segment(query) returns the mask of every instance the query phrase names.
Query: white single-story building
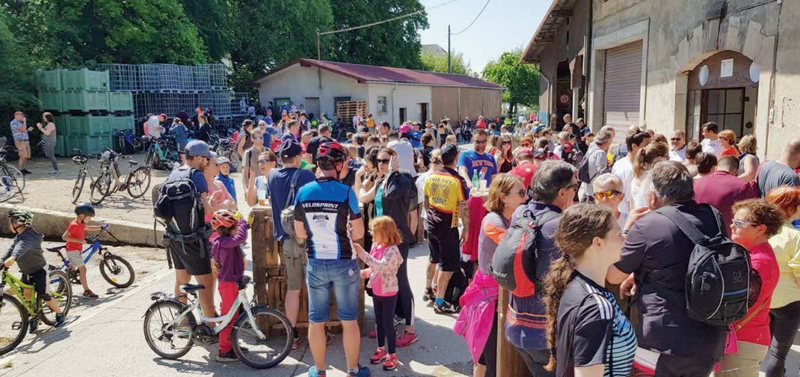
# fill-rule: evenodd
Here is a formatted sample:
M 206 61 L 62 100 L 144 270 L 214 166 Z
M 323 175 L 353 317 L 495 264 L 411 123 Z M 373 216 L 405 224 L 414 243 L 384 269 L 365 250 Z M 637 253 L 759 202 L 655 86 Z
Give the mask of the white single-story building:
M 446 117 L 454 121 L 460 121 L 468 117 L 473 120 L 482 115 L 487 118 L 493 118 L 501 114 L 502 93 L 505 87 L 465 75 L 440 73 L 388 67 L 373 66 L 306 59 L 300 59 L 268 72 L 249 83 L 259 88 L 261 105 L 266 106 L 272 101 L 276 109 L 291 101 L 298 107 L 302 104 L 307 112 L 318 116 L 325 112 L 329 118 L 335 118 L 338 101 L 367 101 L 367 112 L 372 114 L 377 123 L 385 121 L 396 126 L 405 121 L 424 121 L 430 119 L 436 122 Z

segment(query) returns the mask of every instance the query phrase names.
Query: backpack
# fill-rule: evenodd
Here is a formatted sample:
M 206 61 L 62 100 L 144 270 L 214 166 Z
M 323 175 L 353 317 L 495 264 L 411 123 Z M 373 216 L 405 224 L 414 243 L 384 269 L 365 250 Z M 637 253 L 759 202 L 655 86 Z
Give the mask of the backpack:
M 674 207 L 663 207 L 655 212 L 667 217 L 696 245 L 690 255 L 685 284 L 685 302 L 689 317 L 698 321 L 717 326 L 726 326 L 746 317 L 749 308 L 760 294 L 760 276 L 751 266 L 749 254 L 746 248 L 734 242 L 723 234 L 724 223 L 719 212 L 708 204 L 700 204 L 704 208 L 713 212 L 719 230 L 713 238 L 709 238 L 687 220 L 683 214 Z
M 597 171 L 594 176 L 590 176 L 589 169 L 589 161 L 591 160 L 590 155 L 587 155 L 586 158 L 583 158 L 578 168 L 577 177 L 580 182 L 586 183 L 590 183 L 595 176 L 599 175 L 603 171 Z M 606 153 L 601 149 L 597 149 L 592 151 L 591 156 L 596 155 L 598 151 L 604 154 Z
M 186 245 L 190 243 L 190 249 L 199 251 L 203 257 L 208 253 L 208 239 L 212 230 L 205 221 L 204 207 L 201 196 L 191 178 L 196 169 L 189 169 L 186 174 L 175 180 L 163 183 L 159 189 L 158 196 L 154 204 L 154 215 L 165 224 L 165 230 L 163 242 L 166 247 L 180 247 L 185 254 Z
M 538 244 L 537 240 L 542 226 L 548 222 L 560 216 L 558 212 L 548 211 L 538 216 L 534 216 L 531 211 L 526 209 L 515 223 L 511 225 L 497 247 L 490 267 L 492 275 L 498 284 L 518 297 L 529 297 L 537 292 L 536 266 L 538 255 Z
M 294 210 L 295 208 L 294 203 L 296 196 L 296 186 L 298 177 L 301 171 L 299 169 L 294 172 L 292 177 L 289 194 L 280 213 L 280 223 L 284 232 L 292 237 L 297 237 L 294 228 Z

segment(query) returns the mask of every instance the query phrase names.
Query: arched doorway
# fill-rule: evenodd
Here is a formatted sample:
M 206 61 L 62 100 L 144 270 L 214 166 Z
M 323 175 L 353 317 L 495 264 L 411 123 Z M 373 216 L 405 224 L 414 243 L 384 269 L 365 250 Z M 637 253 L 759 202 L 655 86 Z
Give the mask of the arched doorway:
M 700 126 L 707 122 L 715 122 L 723 129 L 729 129 L 735 132 L 739 138 L 748 134 L 753 134 L 756 115 L 760 69 L 750 58 L 735 51 L 721 51 L 706 58 L 689 73 L 687 86 L 686 129 L 687 139 L 700 139 Z

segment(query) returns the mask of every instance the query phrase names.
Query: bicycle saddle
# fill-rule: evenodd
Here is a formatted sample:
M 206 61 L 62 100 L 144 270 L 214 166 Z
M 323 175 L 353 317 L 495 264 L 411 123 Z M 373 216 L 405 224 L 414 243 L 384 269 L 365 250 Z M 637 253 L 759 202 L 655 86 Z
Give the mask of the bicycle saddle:
M 186 285 L 181 285 L 180 290 L 187 293 L 191 293 L 195 291 L 205 289 L 204 285 L 196 284 L 197 285 L 190 284 Z
M 46 248 L 47 252 L 48 251 L 55 253 L 57 253 L 61 250 L 65 248 L 65 246 L 58 246 L 60 247 Z
M 128 162 L 130 166 L 134 166 L 138 165 L 138 162 L 133 160 L 128 160 Z

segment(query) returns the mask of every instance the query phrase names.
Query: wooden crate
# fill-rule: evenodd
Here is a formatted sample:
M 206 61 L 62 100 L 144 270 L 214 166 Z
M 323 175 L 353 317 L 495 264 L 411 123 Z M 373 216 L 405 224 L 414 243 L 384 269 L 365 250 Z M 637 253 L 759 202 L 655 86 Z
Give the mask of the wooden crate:
M 362 116 L 366 117 L 368 113 L 367 108 L 367 101 L 341 101 L 343 102 L 338 102 L 337 107 L 336 115 L 341 122 L 348 123 L 352 123 L 352 119 L 360 110 Z
M 281 243 L 274 239 L 272 212 L 270 207 L 259 206 L 253 208 L 251 212 L 254 217 L 252 229 L 252 244 L 253 274 L 255 285 L 255 294 L 257 303 L 266 305 L 271 308 L 283 311 L 285 294 L 287 289 L 283 254 Z M 302 333 L 306 333 L 308 328 L 308 293 L 304 283 L 301 293 L 300 309 L 297 320 L 297 329 Z M 360 307 L 357 321 L 363 333 L 366 328 L 366 319 L 364 306 L 365 298 L 365 289 L 363 279 L 360 285 L 358 302 Z M 331 298 L 331 319 L 326 325 L 330 332 L 341 333 L 341 324 L 337 318 L 335 298 Z

